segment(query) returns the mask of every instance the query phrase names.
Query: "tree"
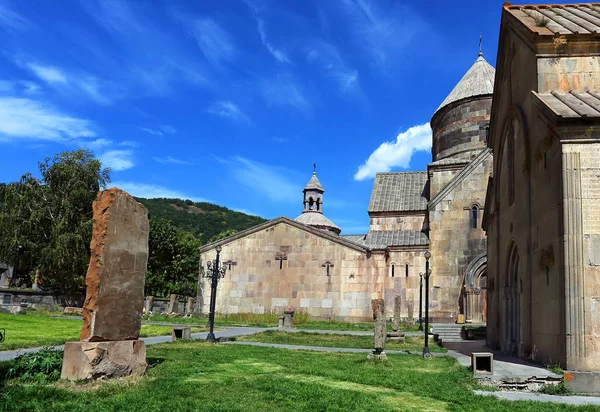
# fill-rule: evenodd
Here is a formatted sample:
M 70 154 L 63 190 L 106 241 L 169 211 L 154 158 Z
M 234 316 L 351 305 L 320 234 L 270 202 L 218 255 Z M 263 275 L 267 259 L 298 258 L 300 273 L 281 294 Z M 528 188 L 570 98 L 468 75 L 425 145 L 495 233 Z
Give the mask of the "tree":
M 192 234 L 177 228 L 170 220 L 162 219 L 152 219 L 150 222 L 148 270 L 146 274 L 145 288 L 148 295 L 161 296 L 165 297 L 172 293 L 195 297 L 198 268 L 200 241 Z
M 234 229 L 230 229 L 223 231 L 209 239 L 208 243 L 212 243 L 217 241 L 234 235 L 238 233 L 238 231 Z
M 20 273 L 28 273 L 31 279 L 35 271 L 39 270 L 44 280 L 44 286 L 57 292 L 72 292 L 81 291 L 85 284 L 85 276 L 89 260 L 89 246 L 92 228 L 92 203 L 99 191 L 105 188 L 110 181 L 110 169 L 102 168 L 101 162 L 88 150 L 74 150 L 58 154 L 39 163 L 40 179 L 36 178 L 28 173 L 22 176 L 19 182 L 9 184 L 2 190 L 0 216 L 0 261 L 9 262 L 14 261 L 18 246 L 23 247 L 19 264 Z

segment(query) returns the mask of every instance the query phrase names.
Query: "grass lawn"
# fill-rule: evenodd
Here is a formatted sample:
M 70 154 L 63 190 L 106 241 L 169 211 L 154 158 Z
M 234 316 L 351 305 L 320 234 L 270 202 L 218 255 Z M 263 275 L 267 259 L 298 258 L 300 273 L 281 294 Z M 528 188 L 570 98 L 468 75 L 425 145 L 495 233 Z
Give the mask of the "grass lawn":
M 237 338 L 238 341 L 260 342 L 295 345 L 310 346 L 353 348 L 372 349 L 374 344 L 374 338 L 371 336 L 362 336 L 342 335 L 324 334 L 300 332 L 266 331 L 256 334 Z M 424 338 L 410 337 L 405 337 L 405 343 L 391 342 L 386 342 L 385 349 L 389 350 L 410 351 L 422 351 L 423 347 Z M 447 351 L 430 340 L 430 351 L 445 352 Z
M 476 385 L 467 370 L 450 357 L 425 360 L 421 356 L 407 355 L 390 355 L 387 362 L 367 362 L 365 354 L 327 353 L 213 344 L 197 341 L 178 342 L 148 346 L 148 361 L 154 364 L 144 378 L 118 380 L 85 384 L 59 382 L 51 385 L 26 385 L 8 382 L 0 391 L 0 410 L 13 411 L 176 411 L 328 411 L 511 411 L 590 411 L 596 409 L 528 402 L 512 402 L 474 395 L 471 390 Z
M 59 319 L 33 313 L 24 315 L 20 315 L 4 314 L 0 313 L 0 328 L 6 329 L 5 341 L 0 344 L 0 351 L 34 347 L 60 345 L 68 341 L 74 341 L 79 340 L 79 335 L 82 324 L 82 320 Z M 140 337 L 170 335 L 172 328 L 167 326 L 146 325 L 142 325 Z M 192 333 L 207 330 L 204 328 L 192 328 Z

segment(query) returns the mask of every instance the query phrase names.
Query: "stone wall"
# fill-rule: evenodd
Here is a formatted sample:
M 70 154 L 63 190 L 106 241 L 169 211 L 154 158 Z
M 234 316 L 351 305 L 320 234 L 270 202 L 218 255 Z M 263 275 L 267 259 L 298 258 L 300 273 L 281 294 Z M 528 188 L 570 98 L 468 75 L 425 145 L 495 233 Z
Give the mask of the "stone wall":
M 280 312 L 287 307 L 305 311 L 315 318 L 333 318 L 351 321 L 364 321 L 372 319 L 370 299 L 382 296 L 385 277 L 385 256 L 383 252 L 367 254 L 363 249 L 350 247 L 342 241 L 337 242 L 326 236 L 322 237 L 290 224 L 280 222 L 224 244 L 220 257 L 222 262 L 232 261 L 236 262 L 219 283 L 216 304 L 218 313 L 267 313 L 271 311 Z M 202 278 L 203 304 L 202 313 L 209 313 L 210 283 Z M 214 259 L 216 252 L 212 249 L 201 252 L 201 264 Z M 328 277 L 326 266 L 328 262 L 330 266 Z M 282 255 L 286 260 L 275 260 Z
M 419 282 L 420 278 L 419 274 L 425 272 L 425 263 L 424 252 L 428 249 L 425 247 L 412 247 L 410 248 L 399 248 L 390 250 L 386 266 L 385 291 L 384 298 L 387 303 L 386 308 L 386 316 L 390 317 L 393 312 L 393 303 L 396 296 L 401 296 L 401 319 L 408 320 L 418 320 L 419 294 Z M 391 264 L 395 264 L 394 274 L 392 278 Z M 412 319 L 409 313 L 409 306 L 412 306 Z M 408 263 L 408 276 L 405 268 Z
M 433 134 L 432 156 L 434 161 L 459 155 L 473 158 L 486 147 L 486 127 L 488 126 L 491 112 L 492 97 L 479 97 L 462 100 L 444 107 L 434 114 L 431 123 Z
M 29 308 L 38 309 L 46 309 L 51 310 L 57 307 L 62 308 L 69 306 L 78 307 L 82 306 L 84 298 L 83 294 L 79 295 L 75 294 L 71 295 L 67 294 L 54 294 L 49 292 L 45 292 L 22 289 L 0 289 L 0 304 L 12 304 L 27 303 Z
M 373 213 L 375 212 L 370 213 L 370 230 L 386 231 L 389 230 L 417 231 L 426 230 L 427 226 L 426 219 L 426 215 L 425 210 L 421 212 L 411 213 L 405 212 Z

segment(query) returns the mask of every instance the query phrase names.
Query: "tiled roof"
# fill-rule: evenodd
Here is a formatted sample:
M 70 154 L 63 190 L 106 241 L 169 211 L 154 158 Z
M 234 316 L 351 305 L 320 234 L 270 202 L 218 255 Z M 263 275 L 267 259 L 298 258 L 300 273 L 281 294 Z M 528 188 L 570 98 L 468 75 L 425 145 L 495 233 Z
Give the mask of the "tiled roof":
M 466 98 L 483 95 L 492 95 L 493 91 L 495 74 L 495 69 L 484 59 L 481 54 L 472 66 L 438 108 L 436 112 L 442 108 L 452 103 Z
M 449 165 L 470 163 L 472 157 L 468 156 L 454 156 L 452 157 L 444 158 L 434 162 L 429 163 L 429 167 L 430 166 Z
M 316 172 L 313 172 L 312 176 L 304 189 L 305 190 L 317 190 L 325 192 L 323 187 L 316 176 Z
M 424 246 L 429 244 L 429 240 L 423 232 L 417 231 L 401 231 L 397 230 L 383 231 L 378 231 L 370 230 L 367 234 L 365 239 L 362 244 L 371 249 L 384 249 L 390 246 Z
M 427 172 L 424 171 L 420 172 L 406 172 L 384 173 L 377 173 L 373 186 L 368 212 L 403 211 L 423 211 L 427 209 L 428 186 L 428 179 Z
M 316 226 L 332 228 L 340 232 L 341 230 L 340 228 L 322 214 L 322 213 L 314 211 L 308 211 L 301 214 L 301 215 L 294 219 L 297 222 L 310 226 Z
M 570 119 L 600 119 L 600 93 L 595 91 L 579 92 L 572 91 L 566 92 L 561 92 L 555 91 L 544 93 L 538 93 L 534 91 L 533 94 L 553 113 L 559 118 Z
M 571 34 L 583 34 L 600 33 L 600 3 L 585 3 L 587 4 L 527 5 L 505 5 L 505 9 L 519 20 L 531 31 L 541 35 L 552 36 L 556 34 L 568 35 Z
M 358 235 L 354 234 L 352 235 L 340 235 L 340 237 L 346 240 L 362 245 L 364 245 L 364 241 L 366 237 L 366 234 L 360 234 Z

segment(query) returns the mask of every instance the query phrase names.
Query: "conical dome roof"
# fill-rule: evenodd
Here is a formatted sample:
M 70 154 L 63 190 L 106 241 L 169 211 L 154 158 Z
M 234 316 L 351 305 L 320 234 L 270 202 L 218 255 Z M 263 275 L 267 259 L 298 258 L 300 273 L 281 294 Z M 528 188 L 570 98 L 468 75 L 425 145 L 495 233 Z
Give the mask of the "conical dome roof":
M 316 172 L 313 172 L 312 176 L 307 184 L 304 189 L 304 191 L 309 190 L 316 190 L 324 192 L 324 189 L 321 184 L 316 175 Z
M 466 98 L 483 95 L 489 95 L 493 94 L 495 70 L 483 57 L 481 52 L 476 61 L 438 108 L 436 112 L 442 108 L 452 103 Z

